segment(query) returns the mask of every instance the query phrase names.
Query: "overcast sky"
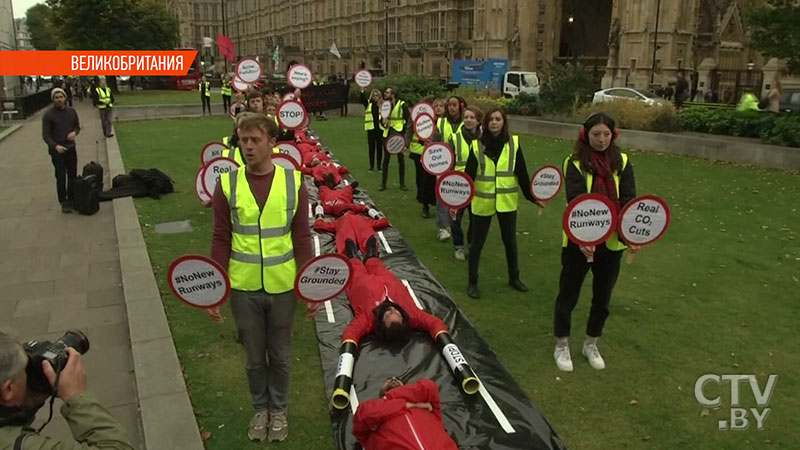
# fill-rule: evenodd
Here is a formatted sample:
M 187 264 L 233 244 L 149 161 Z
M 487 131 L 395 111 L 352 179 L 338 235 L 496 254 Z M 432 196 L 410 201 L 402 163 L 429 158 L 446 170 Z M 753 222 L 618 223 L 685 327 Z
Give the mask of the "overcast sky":
M 12 0 L 13 13 L 15 18 L 25 17 L 26 11 L 32 6 L 38 3 L 44 3 L 44 0 Z

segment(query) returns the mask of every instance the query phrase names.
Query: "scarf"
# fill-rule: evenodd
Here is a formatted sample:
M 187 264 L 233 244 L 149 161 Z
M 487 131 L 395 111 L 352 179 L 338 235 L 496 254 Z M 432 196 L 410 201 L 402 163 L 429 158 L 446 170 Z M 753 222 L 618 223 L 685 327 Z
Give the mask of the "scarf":
M 479 137 L 480 137 L 480 128 L 475 128 L 477 129 L 473 131 L 462 127 L 462 135 L 467 142 L 470 143 Z
M 481 140 L 485 147 L 485 154 L 491 158 L 496 161 L 501 153 L 504 147 L 507 142 L 499 135 L 495 136 L 490 132 L 482 133 Z
M 594 175 L 594 184 L 592 188 L 592 192 L 604 195 L 613 201 L 618 211 L 620 206 L 610 160 L 605 152 L 592 152 L 591 157 L 591 162 Z

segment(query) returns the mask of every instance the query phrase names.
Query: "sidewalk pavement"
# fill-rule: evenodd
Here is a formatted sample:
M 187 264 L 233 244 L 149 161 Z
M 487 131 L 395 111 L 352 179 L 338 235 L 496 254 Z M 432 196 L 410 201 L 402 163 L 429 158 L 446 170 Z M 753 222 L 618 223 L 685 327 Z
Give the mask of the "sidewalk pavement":
M 90 341 L 90 349 L 83 359 L 88 378 L 88 386 L 126 429 L 136 448 L 141 448 L 142 440 L 128 322 L 123 291 L 113 206 L 111 202 L 102 203 L 96 215 L 62 214 L 57 199 L 52 165 L 41 135 L 42 111 L 24 122 L 22 128 L 0 142 L 0 250 L 0 329 L 12 332 L 22 339 L 56 339 L 71 327 L 85 332 Z M 82 130 L 77 139 L 78 171 L 92 159 L 106 167 L 105 186 L 110 187 L 106 149 L 98 113 L 88 101 L 73 103 L 80 117 Z M 68 426 L 58 413 L 61 402 L 57 400 L 53 422 L 44 430 L 44 434 L 60 438 L 72 438 Z M 47 417 L 47 406 L 37 416 L 42 420 Z

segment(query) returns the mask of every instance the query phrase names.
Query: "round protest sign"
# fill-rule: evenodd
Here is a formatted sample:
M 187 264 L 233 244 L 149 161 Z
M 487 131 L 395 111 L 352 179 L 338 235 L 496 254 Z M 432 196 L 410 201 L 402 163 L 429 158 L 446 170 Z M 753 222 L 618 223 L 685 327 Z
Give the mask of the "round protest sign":
M 560 170 L 554 166 L 551 165 L 547 166 L 543 166 L 534 173 L 531 180 L 531 193 L 534 198 L 542 202 L 546 202 L 554 198 L 560 191 L 562 187 L 562 179 Z
M 400 153 L 406 148 L 406 143 L 403 135 L 395 134 L 397 135 L 392 135 L 385 140 L 385 145 L 384 145 L 386 152 L 391 155 L 395 155 Z
M 456 171 L 447 171 L 438 178 L 436 185 L 436 194 L 437 198 L 445 206 L 452 209 L 460 209 L 465 207 L 470 204 L 474 195 L 474 184 L 471 178 L 465 173 Z
M 202 174 L 205 167 L 201 167 L 198 171 L 196 175 L 195 191 L 198 198 L 203 203 L 211 201 L 211 195 L 205 189 L 203 182 Z
M 228 298 L 231 288 L 228 276 L 222 267 L 217 263 L 209 258 L 199 255 L 185 255 L 174 261 L 168 269 L 168 284 L 173 294 L 181 301 L 191 306 L 204 309 L 220 306 Z
M 290 68 L 287 73 L 287 80 L 290 85 L 295 88 L 304 89 L 311 85 L 312 81 L 312 71 L 306 66 L 298 63 Z
M 219 178 L 222 173 L 230 172 L 238 168 L 239 164 L 235 160 L 227 158 L 221 157 L 209 161 L 203 168 L 202 179 L 203 187 L 212 196 Z
M 432 104 L 428 102 L 419 102 L 413 106 L 410 112 L 410 117 L 412 121 L 415 121 L 418 115 L 424 113 L 429 115 L 435 119 L 436 115 L 435 110 Z
M 295 129 L 300 128 L 307 114 L 305 107 L 299 102 L 295 100 L 291 100 L 283 102 L 278 106 L 276 114 L 281 126 L 286 129 Z
M 216 158 L 222 157 L 222 151 L 228 148 L 220 142 L 208 142 L 203 148 L 201 155 L 201 161 L 203 165 Z
M 372 73 L 365 69 L 357 72 L 354 77 L 354 80 L 357 85 L 362 88 L 367 88 L 373 81 Z
M 280 152 L 282 154 L 287 156 L 291 158 L 295 161 L 297 167 L 302 166 L 302 155 L 300 151 L 297 146 L 289 142 L 279 142 L 276 147 Z
M 380 114 L 383 119 L 388 119 L 391 113 L 393 107 L 391 101 L 387 100 L 385 100 L 381 105 L 380 110 Z
M 429 140 L 433 137 L 435 129 L 435 123 L 434 118 L 430 115 L 426 113 L 420 113 L 413 122 L 415 135 L 421 140 L 425 141 Z
M 285 154 L 280 153 L 276 154 L 273 154 L 271 158 L 273 163 L 282 167 L 286 169 L 295 170 L 299 170 L 299 166 L 298 166 L 293 158 Z
M 289 92 L 285 94 L 284 95 L 282 98 L 282 102 L 284 102 L 295 99 L 295 96 L 293 92 Z
M 655 195 L 644 195 L 631 200 L 622 210 L 620 214 L 620 235 L 627 244 L 641 245 L 651 244 L 662 236 L 668 227 L 671 219 L 670 211 L 665 201 Z
M 310 120 L 308 115 L 307 113 L 299 127 L 300 129 L 304 129 L 308 127 Z
M 238 76 L 234 76 L 232 82 L 232 86 L 236 91 L 240 92 L 244 92 L 250 87 L 250 83 L 248 83 L 239 78 Z
M 250 58 L 245 58 L 240 60 L 236 67 L 236 76 L 245 83 L 253 83 L 261 79 L 262 71 L 260 63 L 256 59 Z
M 617 216 L 614 211 L 615 207 L 606 196 L 598 194 L 582 194 L 569 203 L 564 213 L 563 220 L 563 229 L 571 241 L 582 246 L 591 246 L 600 244 L 606 241 L 616 228 Z
M 449 145 L 442 143 L 432 143 L 425 146 L 421 159 L 421 164 L 424 170 L 434 176 L 440 175 L 452 169 L 454 165 L 454 154 Z
M 349 260 L 339 254 L 326 254 L 317 257 L 308 262 L 299 270 L 295 282 L 295 291 L 299 298 L 307 302 L 313 303 L 326 301 L 339 295 L 349 284 L 352 271 Z
M 231 117 L 235 117 L 237 115 L 237 111 L 241 112 L 246 110 L 246 106 L 244 103 L 238 102 L 233 102 L 229 107 L 229 114 Z

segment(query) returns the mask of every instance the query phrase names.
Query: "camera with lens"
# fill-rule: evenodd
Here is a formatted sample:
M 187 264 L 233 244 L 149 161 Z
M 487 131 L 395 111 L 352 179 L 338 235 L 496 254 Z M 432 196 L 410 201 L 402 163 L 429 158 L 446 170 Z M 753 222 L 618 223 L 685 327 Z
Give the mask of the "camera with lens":
M 85 354 L 89 349 L 89 340 L 81 331 L 72 329 L 68 331 L 60 338 L 54 342 L 32 340 L 24 344 L 23 347 L 29 357 L 26 369 L 28 391 L 49 395 L 53 394 L 54 389 L 46 377 L 42 368 L 42 362 L 46 361 L 51 364 L 56 374 L 61 373 L 70 358 L 66 348 L 72 348 L 81 354 Z

